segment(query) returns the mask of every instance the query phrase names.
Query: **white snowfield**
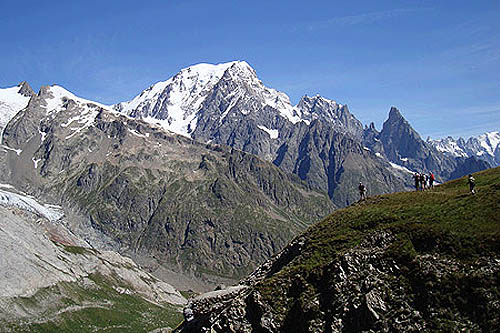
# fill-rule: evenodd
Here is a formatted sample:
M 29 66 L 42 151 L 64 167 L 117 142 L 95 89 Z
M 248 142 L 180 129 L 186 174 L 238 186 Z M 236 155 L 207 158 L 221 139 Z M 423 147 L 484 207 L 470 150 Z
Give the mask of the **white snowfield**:
M 499 147 L 500 143 L 500 132 L 488 132 L 486 133 L 481 135 L 477 138 L 484 149 L 489 155 L 493 156 L 495 151 Z
M 455 157 L 467 157 L 467 154 L 458 144 L 452 137 L 448 137 L 443 139 L 435 140 L 431 141 L 431 142 L 437 150 L 442 152 L 444 153 L 448 153 Z
M 60 111 L 63 107 L 66 100 L 72 100 L 80 106 L 86 106 L 89 108 L 100 108 L 109 109 L 112 107 L 100 103 L 82 98 L 75 95 L 69 91 L 62 87 L 57 85 L 53 85 L 48 87 L 48 91 L 53 97 L 45 99 L 46 104 L 45 107 L 48 115 L 55 111 L 56 112 Z M 72 120 L 77 120 L 76 118 Z
M 231 62 L 215 65 L 202 63 L 183 69 L 177 74 L 168 80 L 159 82 L 153 85 L 147 89 L 130 101 L 117 104 L 113 106 L 113 109 L 129 116 L 134 112 L 141 112 L 143 120 L 154 124 L 160 123 L 162 127 L 175 133 L 190 137 L 190 133 L 189 128 L 194 129 L 197 122 L 196 114 L 193 110 L 198 111 L 199 110 L 209 91 L 221 78 L 226 70 L 238 62 Z M 165 106 L 167 110 L 167 116 L 163 119 L 157 117 L 157 113 L 162 106 Z
M 267 133 L 269 135 L 271 139 L 277 139 L 279 136 L 279 131 L 275 129 L 270 129 L 264 126 L 260 125 L 258 125 L 258 128 L 262 130 Z
M 411 174 L 413 174 L 413 172 L 405 167 L 391 162 L 389 160 L 390 165 L 394 168 L 401 171 Z

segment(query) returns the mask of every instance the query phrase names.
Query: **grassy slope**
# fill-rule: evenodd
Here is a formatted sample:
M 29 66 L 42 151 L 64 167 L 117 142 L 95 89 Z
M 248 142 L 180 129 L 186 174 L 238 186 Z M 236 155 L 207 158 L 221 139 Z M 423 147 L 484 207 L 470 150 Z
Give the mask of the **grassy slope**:
M 38 308 L 42 305 L 47 308 L 46 313 L 41 314 L 37 324 L 30 320 L 24 323 L 20 322 L 0 323 L 7 332 L 94 332 L 98 331 L 115 332 L 129 331 L 134 332 L 145 332 L 163 327 L 175 327 L 182 319 L 180 308 L 167 304 L 161 306 L 151 303 L 136 295 L 121 294 L 111 287 L 109 279 L 99 274 L 95 274 L 89 277 L 95 283 L 94 287 L 83 287 L 76 283 L 61 283 L 55 286 L 41 290 L 31 297 L 18 299 L 18 303 L 27 308 L 33 307 Z M 54 299 L 51 305 L 46 305 L 47 299 Z
M 434 253 L 464 263 L 472 263 L 481 257 L 493 256 L 498 258 L 500 251 L 500 167 L 475 174 L 478 194 L 474 195 L 469 194 L 466 178 L 457 179 L 425 192 L 409 192 L 371 197 L 367 200 L 338 211 L 311 227 L 303 234 L 305 245 L 300 254 L 273 276 L 262 281 L 257 287 L 277 313 L 289 312 L 292 300 L 277 295 L 287 294 L 287 286 L 295 277 L 300 276 L 311 282 L 310 288 L 316 288 L 314 281 L 324 280 L 328 265 L 341 253 L 359 244 L 365 236 L 377 230 L 388 230 L 395 234 L 397 239 L 385 253 L 401 266 L 402 277 L 413 295 L 427 294 L 427 290 L 416 290 L 425 286 L 436 291 L 437 296 L 431 300 L 423 296 L 416 296 L 415 301 L 423 306 L 430 302 L 439 307 L 449 307 L 461 311 L 459 302 L 475 306 L 470 316 L 478 323 L 487 321 L 492 309 L 486 308 L 476 297 L 475 289 L 484 285 L 493 286 L 491 292 L 499 294 L 500 276 L 492 277 L 488 280 L 474 279 L 474 273 L 467 275 L 454 274 L 437 281 L 432 281 L 432 277 L 422 277 L 414 260 L 418 255 Z M 437 329 L 446 329 L 438 324 Z M 309 293 L 321 292 L 313 290 Z

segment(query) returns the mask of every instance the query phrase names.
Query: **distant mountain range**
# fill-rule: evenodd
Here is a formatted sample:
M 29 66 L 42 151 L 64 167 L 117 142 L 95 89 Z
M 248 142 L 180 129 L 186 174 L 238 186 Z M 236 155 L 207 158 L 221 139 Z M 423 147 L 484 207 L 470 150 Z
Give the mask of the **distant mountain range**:
M 455 139 L 449 136 L 443 139 L 435 140 L 428 139 L 427 142 L 431 143 L 438 150 L 452 157 L 473 157 L 473 156 L 486 161 L 493 166 L 500 166 L 500 132 L 496 131 L 491 132 L 485 133 L 476 137 L 472 137 L 466 140 L 462 138 Z
M 365 127 L 350 112 L 347 106 L 320 96 L 304 96 L 297 105 L 292 105 L 287 95 L 265 86 L 258 78 L 255 71 L 245 62 L 231 62 L 217 65 L 199 64 L 182 70 L 169 80 L 154 84 L 130 101 L 113 105 L 113 109 L 132 117 L 159 124 L 166 129 L 192 138 L 198 141 L 225 144 L 260 156 L 288 172 L 294 173 L 312 185 L 328 192 L 331 199 L 340 207 L 358 199 L 352 189 L 360 181 L 367 182 L 372 193 L 382 193 L 404 188 L 408 171 L 433 171 L 440 181 L 458 177 L 464 173 L 483 169 L 494 163 L 478 154 L 460 155 L 449 155 L 432 142 L 424 142 L 396 108 L 392 108 L 381 132 L 377 131 L 373 125 Z M 395 179 L 388 179 L 389 175 L 396 175 Z M 350 167 L 343 167 L 346 162 Z
M 336 208 L 325 193 L 312 187 L 293 174 L 289 174 L 254 155 L 226 146 L 202 143 L 171 132 L 161 127 L 128 117 L 107 106 L 80 98 L 58 86 L 46 86 L 30 99 L 27 105 L 11 119 L 3 131 L 2 147 L 0 154 L 1 181 L 37 197 L 61 205 L 70 219 L 70 229 L 97 249 L 111 249 L 130 256 L 159 275 L 175 276 L 175 285 L 187 288 L 206 288 L 206 284 L 216 284 L 222 279 L 233 281 L 250 272 L 261 262 L 280 249 L 298 232 Z M 177 277 L 177 273 L 184 273 L 184 278 Z

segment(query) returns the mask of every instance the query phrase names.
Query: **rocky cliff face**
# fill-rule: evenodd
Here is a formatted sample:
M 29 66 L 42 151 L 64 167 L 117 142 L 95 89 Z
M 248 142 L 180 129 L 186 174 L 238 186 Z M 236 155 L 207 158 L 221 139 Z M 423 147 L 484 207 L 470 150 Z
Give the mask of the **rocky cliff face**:
M 478 195 L 469 195 L 465 178 L 438 187 L 433 191 L 422 193 L 404 193 L 371 198 L 367 201 L 338 211 L 310 228 L 291 242 L 283 251 L 261 266 L 237 286 L 192 298 L 184 311 L 186 319 L 179 332 L 342 332 L 365 331 L 377 332 L 398 331 L 494 331 L 500 322 L 499 307 L 500 268 L 498 226 L 500 222 L 497 215 L 499 195 L 500 168 L 473 175 L 480 180 Z
M 421 139 L 420 135 L 415 131 L 402 115 L 397 108 L 392 107 L 389 113 L 389 117 L 384 123 L 381 132 L 377 132 L 374 126 L 365 129 L 363 142 L 366 146 L 373 150 L 378 152 L 386 157 L 391 162 L 405 167 L 410 170 L 420 172 L 433 172 L 437 177 L 439 181 L 443 181 L 460 177 L 468 173 L 479 171 L 490 167 L 488 164 L 474 157 L 467 160 L 461 156 L 450 156 L 440 151 L 430 144 Z
M 325 194 L 308 186 L 297 177 L 285 173 L 275 166 L 257 157 L 230 147 L 211 144 L 203 144 L 182 136 L 170 133 L 159 127 L 115 113 L 103 106 L 77 97 L 59 87 L 45 87 L 9 124 L 5 130 L 4 144 L 21 153 L 10 152 L 6 159 L 9 172 L 7 181 L 31 193 L 47 195 L 78 217 L 72 225 L 72 229 L 91 240 L 96 246 L 110 248 L 130 255 L 150 258 L 151 270 L 161 266 L 203 280 L 207 283 L 215 283 L 222 278 L 233 280 L 241 277 L 282 247 L 298 232 L 314 221 L 336 208 Z

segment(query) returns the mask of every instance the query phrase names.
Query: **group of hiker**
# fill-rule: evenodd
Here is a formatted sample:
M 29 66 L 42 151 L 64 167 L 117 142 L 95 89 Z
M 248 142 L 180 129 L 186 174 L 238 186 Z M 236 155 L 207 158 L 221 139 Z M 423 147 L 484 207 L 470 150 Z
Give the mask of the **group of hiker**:
M 428 175 L 422 172 L 422 173 L 415 172 L 413 176 L 414 181 L 415 183 L 415 187 L 416 191 L 424 191 L 424 190 L 433 188 L 434 186 L 435 177 L 433 173 L 431 172 L 430 171 Z
M 435 177 L 433 173 L 429 171 L 429 174 L 414 172 L 413 177 L 415 184 L 416 191 L 423 191 L 427 189 L 431 189 L 434 188 Z M 471 194 L 476 194 L 475 187 L 475 178 L 470 173 L 468 176 L 468 180 L 469 189 Z M 360 200 L 366 199 L 366 186 L 361 182 L 359 182 L 358 189 L 360 197 Z

